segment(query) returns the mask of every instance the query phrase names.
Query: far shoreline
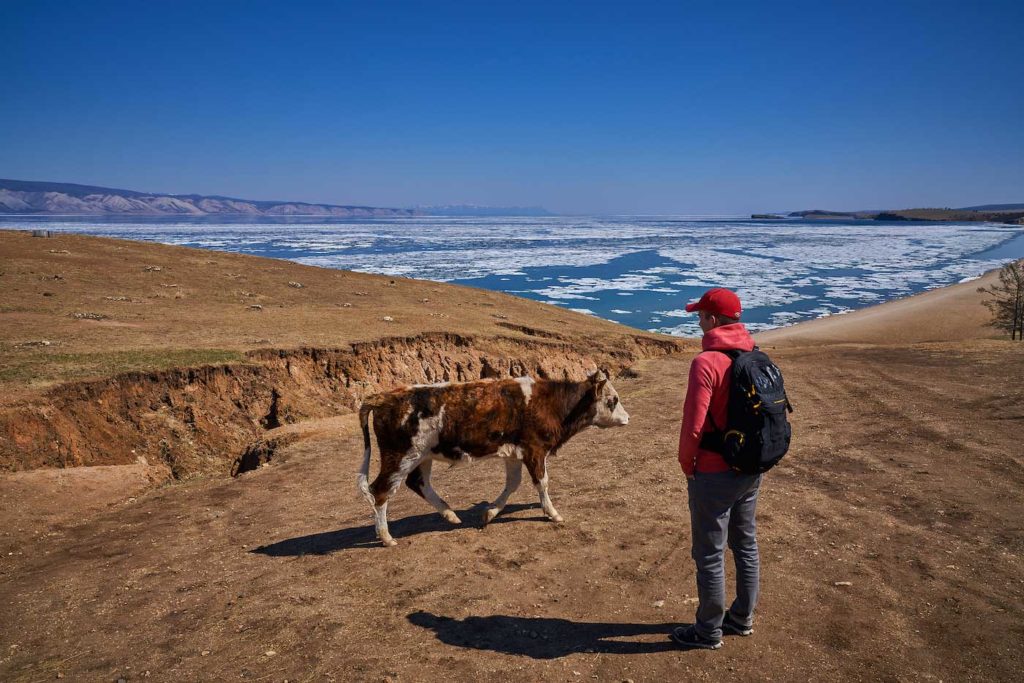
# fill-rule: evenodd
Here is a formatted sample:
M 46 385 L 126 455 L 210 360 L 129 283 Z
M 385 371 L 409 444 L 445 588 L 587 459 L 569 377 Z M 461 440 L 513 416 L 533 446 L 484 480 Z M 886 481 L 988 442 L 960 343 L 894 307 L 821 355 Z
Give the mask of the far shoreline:
M 837 343 L 903 344 L 984 339 L 998 339 L 1000 335 L 987 324 L 991 314 L 982 304 L 982 296 L 977 289 L 997 281 L 999 267 L 967 280 L 931 288 L 924 291 L 846 312 L 803 321 L 754 333 L 755 339 L 765 344 Z

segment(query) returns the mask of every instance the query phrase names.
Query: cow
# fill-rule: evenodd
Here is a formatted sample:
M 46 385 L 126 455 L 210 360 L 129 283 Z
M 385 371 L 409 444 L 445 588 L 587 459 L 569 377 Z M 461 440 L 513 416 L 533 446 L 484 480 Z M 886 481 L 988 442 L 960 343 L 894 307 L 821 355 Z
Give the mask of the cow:
M 407 486 L 437 509 L 446 521 L 460 525 L 461 519 L 433 489 L 430 482 L 433 461 L 462 465 L 494 456 L 505 461 L 506 487 L 484 513 L 485 526 L 503 510 L 509 497 L 520 485 L 522 467 L 526 467 L 538 492 L 544 513 L 554 522 L 564 521 L 549 499 L 546 460 L 578 432 L 592 425 L 603 428 L 627 425 L 630 418 L 604 371 L 597 371 L 582 381 L 559 381 L 524 377 L 407 386 L 367 397 L 360 407 L 359 414 L 364 440 L 364 459 L 357 477 L 358 489 L 373 508 L 378 539 L 386 546 L 397 545 L 388 530 L 387 505 L 404 480 Z M 381 461 L 380 472 L 372 483 L 368 483 L 371 454 L 369 419 L 371 412 Z

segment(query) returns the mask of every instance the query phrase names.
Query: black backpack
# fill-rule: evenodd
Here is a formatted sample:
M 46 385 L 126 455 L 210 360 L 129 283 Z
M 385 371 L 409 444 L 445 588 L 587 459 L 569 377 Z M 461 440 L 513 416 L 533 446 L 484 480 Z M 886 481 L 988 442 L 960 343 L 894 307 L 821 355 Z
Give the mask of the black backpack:
M 705 434 L 701 439 L 700 448 L 720 453 L 732 469 L 745 474 L 756 474 L 766 472 L 777 464 L 788 450 L 791 438 L 791 428 L 786 415 L 793 410 L 786 394 L 781 371 L 756 345 L 751 352 L 736 350 L 720 351 L 732 359 L 727 425 L 720 429 L 709 415 L 714 431 Z

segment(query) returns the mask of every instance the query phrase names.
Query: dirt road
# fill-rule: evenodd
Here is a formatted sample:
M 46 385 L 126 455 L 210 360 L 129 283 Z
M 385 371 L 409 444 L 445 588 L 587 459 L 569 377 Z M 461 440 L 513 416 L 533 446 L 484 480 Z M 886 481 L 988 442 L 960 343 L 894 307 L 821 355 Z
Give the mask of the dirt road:
M 1019 344 L 978 341 L 894 348 L 863 346 L 787 348 L 774 352 L 787 377 L 795 406 L 795 447 L 782 465 L 765 478 L 759 512 L 764 591 L 753 638 L 730 638 L 719 652 L 677 650 L 666 638 L 671 627 L 693 618 L 695 589 L 683 480 L 674 456 L 688 358 L 671 357 L 642 362 L 638 377 L 615 382 L 633 419 L 627 429 L 587 431 L 568 444 L 551 464 L 553 500 L 567 521 L 558 527 L 545 520 L 528 485 L 515 494 L 507 512 L 486 530 L 477 527 L 483 502 L 497 495 L 504 477 L 497 462 L 437 472 L 434 483 L 467 523 L 454 528 L 406 490 L 391 505 L 392 532 L 400 545 L 386 550 L 374 541 L 369 508 L 354 489 L 361 446 L 353 416 L 337 418 L 287 448 L 280 460 L 238 479 L 196 479 L 151 491 L 74 524 L 10 527 L 0 537 L 0 680 L 119 680 L 571 681 L 762 680 L 1015 680 L 1024 668 L 1023 473 L 1020 434 L 1024 411 L 1024 355 Z

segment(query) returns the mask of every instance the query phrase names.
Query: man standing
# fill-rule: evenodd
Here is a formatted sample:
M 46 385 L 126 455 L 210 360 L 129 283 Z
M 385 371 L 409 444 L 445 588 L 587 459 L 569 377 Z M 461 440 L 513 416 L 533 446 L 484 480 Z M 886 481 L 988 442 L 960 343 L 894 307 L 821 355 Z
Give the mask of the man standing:
M 744 636 L 752 634 L 753 613 L 757 602 L 759 579 L 759 556 L 755 533 L 755 509 L 761 476 L 757 474 L 743 474 L 731 469 L 720 454 L 700 447 L 704 434 L 726 429 L 732 359 L 724 352 L 729 350 L 752 351 L 754 341 L 740 321 L 741 305 L 736 294 L 726 289 L 717 288 L 706 291 L 699 301 L 686 305 L 686 312 L 697 312 L 703 334 L 702 351 L 691 363 L 680 435 L 678 457 L 687 482 L 692 534 L 692 556 L 696 564 L 699 603 L 694 625 L 673 629 L 672 639 L 684 647 L 712 649 L 721 648 L 723 632 Z M 736 596 L 727 612 L 725 601 L 724 551 L 727 542 L 733 553 L 736 567 Z

